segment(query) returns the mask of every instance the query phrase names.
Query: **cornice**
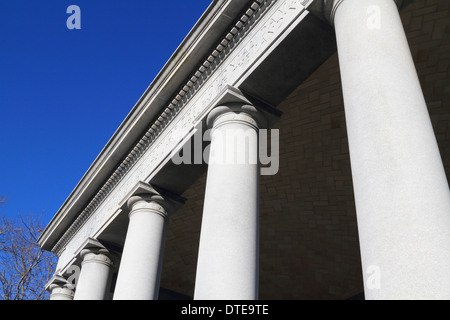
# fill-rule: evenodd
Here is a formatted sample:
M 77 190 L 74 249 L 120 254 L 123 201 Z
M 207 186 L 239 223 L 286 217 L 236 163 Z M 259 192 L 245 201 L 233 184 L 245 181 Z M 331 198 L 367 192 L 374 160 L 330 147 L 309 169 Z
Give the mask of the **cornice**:
M 128 156 L 131 148 L 147 129 L 149 123 L 153 123 L 155 115 L 165 108 L 166 101 L 179 87 L 186 77 L 198 63 L 210 47 L 225 30 L 224 25 L 228 26 L 244 6 L 246 1 L 238 2 L 231 0 L 214 0 L 173 54 L 143 94 L 92 164 L 54 216 L 38 240 L 39 245 L 46 250 L 50 250 L 60 236 L 70 225 L 82 209 L 91 201 L 122 160 Z
M 245 36 L 252 28 L 259 19 L 267 10 L 275 0 L 256 0 L 251 2 L 244 12 L 229 28 L 223 37 L 216 44 L 211 50 L 210 53 L 189 77 L 187 77 L 185 82 L 162 111 L 155 119 L 151 125 L 134 145 L 128 153 L 101 187 L 95 194 L 89 202 L 80 212 L 77 217 L 59 239 L 56 244 L 52 246 L 51 251 L 60 255 L 66 245 L 91 216 L 133 166 L 183 108 L 220 65 L 221 63 Z

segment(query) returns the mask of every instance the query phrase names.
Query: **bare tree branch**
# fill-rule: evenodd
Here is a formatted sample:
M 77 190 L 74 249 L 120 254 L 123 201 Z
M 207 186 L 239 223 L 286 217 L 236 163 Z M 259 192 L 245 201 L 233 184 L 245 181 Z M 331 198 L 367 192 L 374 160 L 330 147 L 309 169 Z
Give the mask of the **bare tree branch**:
M 0 207 L 1 209 L 2 205 L 6 203 L 7 202 L 7 198 L 9 197 L 2 195 L 0 195 Z
M 40 233 L 43 228 L 41 221 L 42 215 L 38 215 L 31 213 L 27 215 L 20 215 L 15 219 L 9 219 L 3 216 L 0 220 L 0 299 L 7 300 L 28 300 L 43 299 L 47 298 L 48 294 L 44 289 L 44 285 L 50 278 L 54 270 L 56 261 L 54 255 L 41 249 L 37 242 Z

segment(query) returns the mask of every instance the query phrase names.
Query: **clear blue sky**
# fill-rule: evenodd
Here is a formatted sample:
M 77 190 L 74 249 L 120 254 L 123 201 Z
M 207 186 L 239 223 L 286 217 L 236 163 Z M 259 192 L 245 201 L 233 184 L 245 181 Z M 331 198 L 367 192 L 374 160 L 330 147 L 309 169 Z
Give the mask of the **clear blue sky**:
M 8 203 L 0 209 L 0 214 L 10 216 L 20 213 L 43 212 L 45 224 L 52 218 L 137 101 L 208 6 L 212 0 L 46 0 L 0 0 L 0 137 L 1 141 L 0 174 L 0 195 L 9 195 Z M 65 13 L 69 5 L 77 5 L 81 10 L 81 30 L 69 30 L 65 24 L 71 14 Z

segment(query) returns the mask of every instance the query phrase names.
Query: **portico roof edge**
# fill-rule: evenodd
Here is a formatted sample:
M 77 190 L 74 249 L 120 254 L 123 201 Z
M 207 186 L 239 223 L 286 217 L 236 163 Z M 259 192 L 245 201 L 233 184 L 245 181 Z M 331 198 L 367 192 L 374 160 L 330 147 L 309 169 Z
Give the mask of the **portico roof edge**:
M 137 141 L 144 133 L 148 126 L 167 106 L 169 99 L 173 97 L 196 67 L 201 63 L 203 58 L 209 53 L 211 47 L 218 42 L 225 32 L 227 27 L 233 22 L 247 5 L 254 1 L 214 0 L 199 19 L 140 98 L 73 190 L 42 233 L 38 240 L 39 245 L 46 250 L 51 250 L 61 234 L 65 232 L 79 213 L 95 195 L 120 163 L 126 156 Z
M 38 240 L 39 245 L 46 250 L 58 251 L 55 245 L 66 232 L 74 223 L 80 213 L 92 206 L 96 207 L 103 199 L 96 200 L 107 182 L 111 179 L 119 165 L 133 152 L 133 148 L 148 128 L 148 124 L 162 122 L 161 113 L 177 99 L 183 99 L 176 94 L 180 89 L 201 64 L 228 31 L 239 18 L 239 14 L 241 14 L 254 3 L 271 2 L 267 0 L 263 1 L 254 1 L 219 0 L 213 1 L 141 97 L 111 138 L 82 178 L 45 229 Z M 80 227 L 80 223 L 74 227 Z

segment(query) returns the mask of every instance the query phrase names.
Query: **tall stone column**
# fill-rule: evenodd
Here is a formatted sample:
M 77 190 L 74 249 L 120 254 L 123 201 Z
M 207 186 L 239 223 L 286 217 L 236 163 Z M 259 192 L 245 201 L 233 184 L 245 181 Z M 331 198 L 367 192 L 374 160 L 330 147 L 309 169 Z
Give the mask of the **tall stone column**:
M 207 121 L 208 128 L 212 128 L 209 160 L 197 268 L 194 299 L 257 299 L 258 295 L 259 205 L 259 180 L 260 170 L 258 160 L 258 129 L 265 124 L 265 120 L 257 109 L 250 105 L 236 103 L 217 107 L 212 110 L 208 116 Z
M 129 198 L 126 203 L 126 206 L 129 211 L 129 223 L 114 295 L 114 300 L 157 300 L 159 292 L 160 280 L 166 225 L 170 214 L 175 210 L 172 202 L 166 197 L 161 196 L 158 192 L 154 191 L 149 187 L 148 193 L 137 193 Z
M 49 300 L 73 300 L 74 296 L 74 286 L 71 284 L 64 278 L 60 276 L 54 276 L 49 282 L 46 286 L 46 290 L 50 292 L 50 295 Z
M 82 260 L 81 265 L 81 271 L 76 286 L 74 300 L 104 300 L 107 298 L 108 290 L 110 289 L 111 269 L 113 264 L 108 250 L 98 243 L 92 243 L 95 241 L 90 239 L 87 244 L 80 252 L 80 256 Z
M 336 34 L 347 125 L 364 278 L 366 299 L 450 299 L 450 196 L 448 184 L 424 98 L 396 4 L 393 0 L 334 0 L 330 11 Z

